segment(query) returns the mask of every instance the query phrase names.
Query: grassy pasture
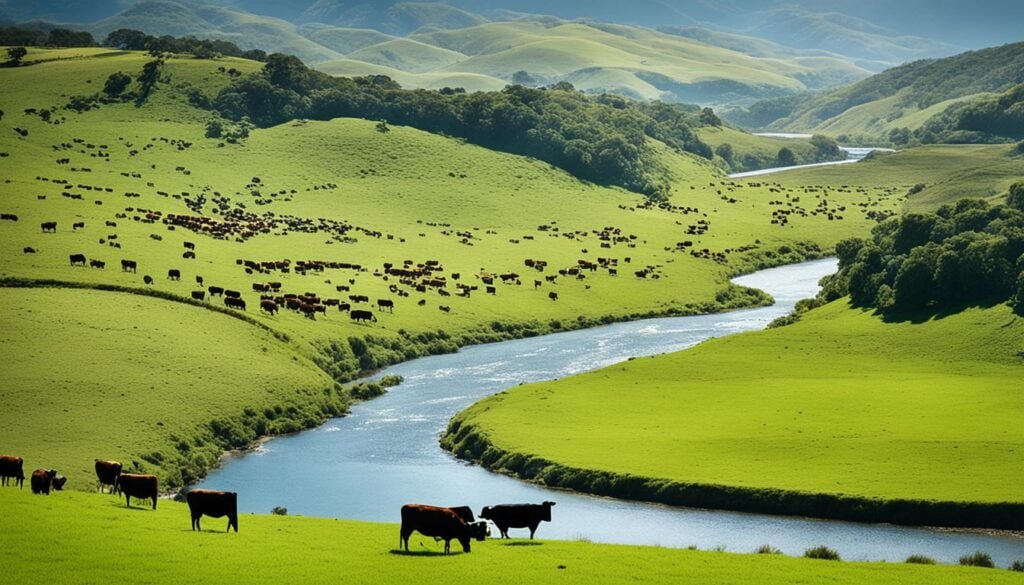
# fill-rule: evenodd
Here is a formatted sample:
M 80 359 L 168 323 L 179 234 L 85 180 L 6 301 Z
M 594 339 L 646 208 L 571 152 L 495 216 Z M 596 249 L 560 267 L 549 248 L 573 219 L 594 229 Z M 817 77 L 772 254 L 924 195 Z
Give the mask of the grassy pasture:
M 1020 454 L 1024 446 L 1024 419 L 1019 382 L 1024 371 L 1024 319 L 1014 316 L 1007 307 L 975 308 L 925 321 L 886 322 L 869 312 L 848 308 L 843 300 L 809 312 L 795 325 L 711 340 L 686 351 L 638 360 L 558 381 L 518 387 L 482 401 L 460 414 L 452 424 L 462 432 L 449 438 L 458 454 L 483 436 L 493 448 L 511 455 L 501 461 L 484 454 L 492 468 L 528 468 L 522 456 L 539 458 L 564 469 L 604 472 L 690 484 L 731 487 L 754 492 L 759 490 L 861 497 L 878 501 L 919 500 L 938 502 L 1022 503 Z M 583 488 L 605 493 L 610 487 L 583 483 Z
M 1020 578 L 1008 571 L 969 567 L 823 561 L 770 555 L 749 555 L 555 541 L 491 540 L 473 543 L 472 553 L 443 556 L 443 544 L 414 533 L 408 554 L 396 552 L 398 525 L 281 516 L 243 515 L 239 520 L 240 533 L 223 534 L 224 519 L 203 518 L 203 533 L 190 532 L 187 506 L 162 500 L 156 511 L 143 508 L 128 510 L 115 497 L 64 492 L 45 497 L 5 487 L 0 493 L 0 504 L 8 521 L 0 539 L 13 563 L 8 563 L 4 573 L 11 582 L 22 583 L 38 578 L 40 567 L 46 567 L 47 579 L 56 584 L 115 582 L 129 574 L 136 583 L 222 583 L 240 579 L 255 584 L 347 582 L 400 583 L 416 582 L 529 583 L 697 583 L 748 584 L 753 574 L 761 583 L 827 583 L 845 584 L 1018 583 Z

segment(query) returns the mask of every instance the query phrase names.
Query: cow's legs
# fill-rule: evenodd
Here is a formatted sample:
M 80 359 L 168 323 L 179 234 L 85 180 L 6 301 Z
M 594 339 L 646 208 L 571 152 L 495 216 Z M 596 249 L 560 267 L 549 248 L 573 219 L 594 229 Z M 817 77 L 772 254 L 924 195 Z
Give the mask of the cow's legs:
M 404 548 L 408 553 L 409 547 L 409 539 L 411 535 L 412 531 L 410 530 L 408 531 L 403 528 L 400 532 L 400 548 L 402 548 L 404 542 Z
M 539 525 L 539 522 L 535 523 L 534 523 L 529 526 L 530 532 L 530 539 L 533 541 L 535 532 Z
M 446 554 L 450 554 L 450 539 L 446 539 L 445 542 L 444 553 Z
M 157 506 L 157 497 L 158 496 L 154 495 L 152 497 L 152 506 L 153 510 L 155 510 Z
M 126 506 L 130 508 L 130 498 L 131 496 L 129 494 L 125 493 L 126 499 Z

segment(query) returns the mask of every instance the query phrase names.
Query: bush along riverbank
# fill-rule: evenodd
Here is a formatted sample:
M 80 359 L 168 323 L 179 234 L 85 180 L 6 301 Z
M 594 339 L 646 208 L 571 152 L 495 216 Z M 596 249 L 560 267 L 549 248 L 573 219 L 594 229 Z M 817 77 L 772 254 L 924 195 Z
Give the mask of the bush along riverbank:
M 899 525 L 1024 531 L 1024 503 L 988 503 L 952 502 L 899 499 L 887 500 L 836 494 L 820 494 L 774 489 L 763 489 L 692 483 L 575 468 L 526 454 L 511 452 L 494 445 L 484 432 L 465 421 L 463 413 L 453 418 L 441 440 L 441 446 L 459 458 L 477 463 L 489 470 L 543 485 L 602 496 L 688 507 L 871 523 L 890 523 Z

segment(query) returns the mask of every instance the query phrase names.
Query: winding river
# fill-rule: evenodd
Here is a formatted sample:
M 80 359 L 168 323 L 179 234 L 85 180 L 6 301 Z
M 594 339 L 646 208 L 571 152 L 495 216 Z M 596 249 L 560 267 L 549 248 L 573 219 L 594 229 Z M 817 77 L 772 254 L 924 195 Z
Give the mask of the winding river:
M 452 416 L 480 399 L 521 383 L 555 379 L 603 367 L 631 358 L 680 350 L 712 337 L 759 329 L 790 311 L 797 300 L 815 295 L 819 279 L 837 268 L 831 259 L 761 271 L 735 280 L 739 284 L 764 289 L 777 299 L 773 306 L 714 315 L 654 319 L 466 348 L 455 354 L 426 357 L 392 367 L 381 373 L 404 376 L 404 382 L 379 398 L 355 406 L 349 416 L 331 420 L 314 430 L 271 440 L 250 453 L 230 458 L 200 485 L 239 492 L 239 505 L 244 511 L 265 513 L 280 505 L 294 514 L 397 523 L 399 506 L 411 502 L 471 506 L 476 510 L 494 503 L 557 501 L 552 520 L 537 531 L 540 538 L 585 539 L 595 542 L 710 548 L 749 552 L 765 542 L 796 556 L 809 547 L 825 544 L 838 550 L 845 559 L 901 561 L 911 554 L 925 554 L 945 562 L 955 562 L 961 555 L 978 550 L 988 551 L 1000 566 L 1024 557 L 1024 538 L 680 508 L 602 498 L 549 489 L 509 478 L 457 460 L 438 446 L 438 438 Z

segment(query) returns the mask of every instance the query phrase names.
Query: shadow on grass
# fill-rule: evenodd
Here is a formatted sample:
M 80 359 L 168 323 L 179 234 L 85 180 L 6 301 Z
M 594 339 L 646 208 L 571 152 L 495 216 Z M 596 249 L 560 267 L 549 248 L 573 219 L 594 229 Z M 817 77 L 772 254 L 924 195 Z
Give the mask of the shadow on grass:
M 533 540 L 527 540 L 523 541 L 508 541 L 501 544 L 504 546 L 520 547 L 533 546 L 541 546 L 545 543 L 539 541 Z
M 989 299 L 981 301 L 970 302 L 948 307 L 932 307 L 915 310 L 891 310 L 882 314 L 876 310 L 874 314 L 880 314 L 885 323 L 904 323 L 919 324 L 934 320 L 940 320 L 958 314 L 963 311 L 971 308 L 988 309 L 1005 303 L 1005 300 L 997 300 Z
M 444 557 L 463 554 L 467 554 L 460 551 L 452 550 L 451 554 L 447 554 L 442 551 L 430 550 L 422 550 L 406 551 L 402 549 L 393 549 L 389 551 L 389 554 L 399 556 L 422 557 Z

